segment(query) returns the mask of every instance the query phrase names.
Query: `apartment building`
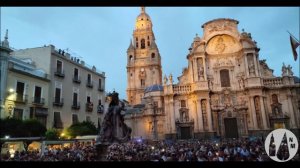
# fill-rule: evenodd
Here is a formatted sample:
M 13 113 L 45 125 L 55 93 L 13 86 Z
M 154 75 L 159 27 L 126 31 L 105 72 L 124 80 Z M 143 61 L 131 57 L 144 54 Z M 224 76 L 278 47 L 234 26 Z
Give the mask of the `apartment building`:
M 21 58 L 33 60 L 36 66 L 42 69 L 47 74 L 49 74 L 50 81 L 48 99 L 49 97 L 49 107 L 47 121 L 47 128 L 53 128 L 62 129 L 67 127 L 74 123 L 85 121 L 93 121 L 97 126 L 98 120 L 102 121 L 104 109 L 103 105 L 105 97 L 105 73 L 98 70 L 95 66 L 91 66 L 85 63 L 84 61 L 72 56 L 63 50 L 55 48 L 56 47 L 52 45 L 41 47 L 17 50 L 12 53 L 14 55 Z

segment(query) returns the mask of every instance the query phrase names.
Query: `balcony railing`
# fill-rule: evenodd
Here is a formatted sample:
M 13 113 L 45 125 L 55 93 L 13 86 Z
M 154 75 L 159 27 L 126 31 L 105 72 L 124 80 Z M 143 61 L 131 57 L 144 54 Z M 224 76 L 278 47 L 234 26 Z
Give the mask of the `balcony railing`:
M 92 88 L 93 88 L 93 82 L 91 80 L 87 80 L 86 85 L 87 87 Z
M 91 102 L 87 102 L 86 105 L 86 111 L 88 112 L 92 112 L 93 110 L 93 103 Z
M 283 84 L 282 78 L 270 78 L 268 79 L 263 79 L 263 82 L 264 86 L 272 87 L 276 87 L 284 85 Z
M 98 86 L 98 91 L 103 92 L 105 90 L 100 86 Z
M 40 97 L 33 97 L 33 102 L 32 103 L 36 105 L 44 105 L 45 103 L 45 99 Z
M 76 109 L 76 110 L 80 109 L 80 102 L 73 102 L 72 107 L 72 109 Z
M 63 124 L 62 121 L 57 121 L 53 123 L 53 127 L 56 128 L 60 129 L 63 128 Z
M 58 97 L 54 97 L 54 100 L 53 105 L 56 106 L 62 107 L 64 103 L 63 102 L 63 98 Z
M 56 74 L 54 75 L 60 77 L 64 78 L 64 75 L 65 77 L 64 71 L 60 70 L 57 69 L 54 74 Z
M 28 99 L 28 95 L 21 94 L 17 94 L 16 99 L 15 101 L 19 103 L 26 103 Z
M 81 81 L 79 76 L 73 76 L 73 82 L 76 83 L 80 84 L 81 82 Z

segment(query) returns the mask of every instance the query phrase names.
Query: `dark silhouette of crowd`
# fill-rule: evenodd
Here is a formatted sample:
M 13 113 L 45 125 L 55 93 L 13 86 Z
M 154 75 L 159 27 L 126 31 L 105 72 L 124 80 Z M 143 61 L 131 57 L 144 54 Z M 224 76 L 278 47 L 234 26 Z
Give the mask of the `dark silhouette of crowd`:
M 172 161 L 179 162 L 197 162 L 214 161 L 218 162 L 235 161 L 241 162 L 244 161 L 252 161 L 256 162 L 267 161 L 271 161 L 270 157 L 266 154 L 264 147 L 264 142 L 259 138 L 255 140 L 243 139 L 211 140 L 180 140 L 174 141 L 168 140 L 150 141 L 139 139 L 132 140 L 126 143 L 117 144 L 119 143 L 112 144 L 107 148 L 106 161 L 141 161 L 164 162 Z M 98 161 L 96 147 L 94 144 L 85 144 L 77 142 L 68 147 L 54 148 L 46 147 L 42 155 L 40 151 L 30 151 L 16 152 L 13 157 L 8 153 L 5 155 L 1 155 L 1 161 Z M 292 161 L 300 161 L 299 154 L 299 149 Z

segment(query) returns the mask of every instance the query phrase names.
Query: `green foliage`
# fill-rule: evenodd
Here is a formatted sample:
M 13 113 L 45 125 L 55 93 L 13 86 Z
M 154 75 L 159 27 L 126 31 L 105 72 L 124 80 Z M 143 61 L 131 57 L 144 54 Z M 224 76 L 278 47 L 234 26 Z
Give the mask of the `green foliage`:
M 52 128 L 54 129 L 50 129 L 46 131 L 45 136 L 47 140 L 58 140 L 60 135 L 60 131 L 56 129 Z
M 44 136 L 46 131 L 47 131 L 46 127 L 37 120 L 33 119 L 28 119 L 30 120 L 24 120 L 23 123 L 23 129 L 26 130 L 26 135 L 30 137 L 39 136 Z
M 77 123 L 70 126 L 67 130 L 69 136 L 73 138 L 77 136 L 90 135 L 94 135 L 98 133 L 96 126 L 95 127 L 94 123 L 87 121 L 82 121 L 84 122 Z
M 40 136 L 44 136 L 44 135 L 46 131 L 46 127 L 39 122 L 40 121 L 29 119 L 31 120 L 24 120 L 24 121 L 12 118 L 6 118 L 0 120 L 0 133 L 1 137 L 8 135 L 11 137 L 21 137 Z

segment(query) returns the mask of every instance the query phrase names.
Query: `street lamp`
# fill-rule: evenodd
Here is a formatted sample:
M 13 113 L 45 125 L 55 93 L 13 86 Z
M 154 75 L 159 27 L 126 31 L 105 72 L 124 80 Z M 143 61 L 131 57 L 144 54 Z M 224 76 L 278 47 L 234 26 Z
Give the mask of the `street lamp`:
M 9 91 L 9 93 L 13 93 L 14 91 L 15 90 L 11 88 L 7 91 Z

